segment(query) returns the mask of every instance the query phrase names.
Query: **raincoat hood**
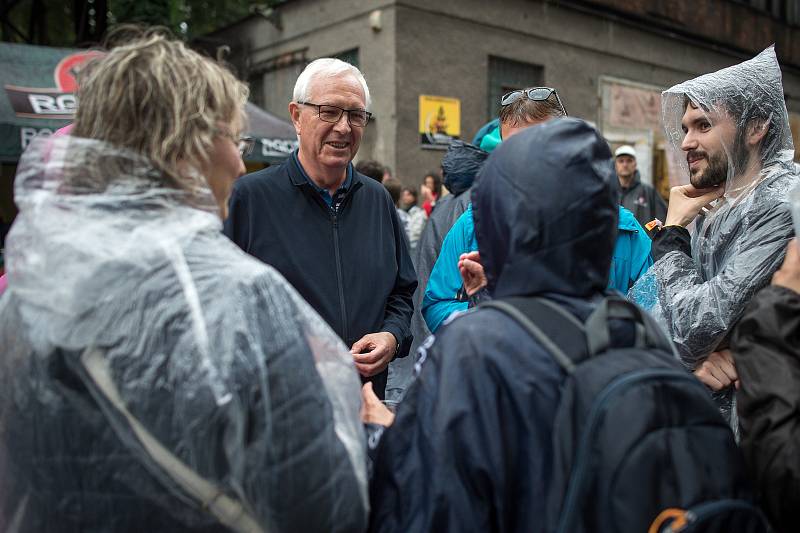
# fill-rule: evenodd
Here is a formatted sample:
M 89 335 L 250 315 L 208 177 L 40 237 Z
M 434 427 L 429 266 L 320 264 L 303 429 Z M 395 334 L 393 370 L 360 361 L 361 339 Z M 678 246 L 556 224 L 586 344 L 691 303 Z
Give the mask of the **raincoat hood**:
M 761 178 L 790 169 L 794 155 L 794 150 L 784 97 L 781 72 L 773 45 L 750 60 L 679 84 L 662 93 L 662 107 L 665 131 L 670 142 L 675 168 L 679 168 L 684 176 L 689 176 L 688 152 L 681 147 L 686 136 L 681 125 L 684 113 L 693 108 L 697 109 L 710 124 L 716 141 L 721 147 L 727 160 L 727 172 L 721 184 L 726 184 L 726 197 L 737 197 L 753 188 Z M 758 145 L 748 148 L 747 143 L 748 134 L 763 128 L 767 131 Z M 700 150 L 709 149 L 701 143 Z
M 586 297 L 603 291 L 607 285 L 612 253 L 617 233 L 618 209 L 611 185 L 616 178 L 608 144 L 588 123 L 574 118 L 560 118 L 524 130 L 502 143 L 490 156 L 480 173 L 472 190 L 473 212 L 476 236 L 490 291 L 496 298 L 544 293 L 555 293 L 569 296 Z
M 441 163 L 442 168 L 443 182 L 446 188 L 453 194 L 457 196 L 471 187 L 476 176 L 489 154 L 476 146 L 459 140 L 453 140 L 450 145 Z
M 286 530 L 286 520 L 305 531 L 347 531 L 364 526 L 367 513 L 365 455 L 359 412 L 359 381 L 345 346 L 275 270 L 245 255 L 222 235 L 216 201 L 201 176 L 190 178 L 182 191 L 165 185 L 162 174 L 139 155 L 93 140 L 63 136 L 35 140 L 22 157 L 15 182 L 15 198 L 20 211 L 6 243 L 9 287 L 0 300 L 0 428 L 0 523 L 18 520 L 19 532 L 69 529 L 163 531 L 215 530 L 220 525 L 153 456 L 116 405 L 84 368 L 84 356 L 89 349 L 101 352 L 122 406 L 184 465 L 242 504 L 266 530 Z
M 500 144 L 501 140 L 500 135 L 500 123 L 499 118 L 495 118 L 481 127 L 472 140 L 472 144 L 479 147 L 487 152 L 493 151 L 496 146 Z

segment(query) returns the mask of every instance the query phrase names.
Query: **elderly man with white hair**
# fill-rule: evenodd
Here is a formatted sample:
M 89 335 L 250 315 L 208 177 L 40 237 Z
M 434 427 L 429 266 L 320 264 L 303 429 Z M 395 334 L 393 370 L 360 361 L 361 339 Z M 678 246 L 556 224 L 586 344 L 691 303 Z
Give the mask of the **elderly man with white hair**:
M 395 357 L 407 355 L 410 344 L 410 321 L 412 313 L 412 296 L 417 284 L 403 227 L 397 216 L 393 202 L 381 184 L 357 172 L 351 164 L 370 119 L 370 94 L 364 77 L 356 67 L 336 59 L 323 58 L 311 62 L 297 79 L 289 111 L 299 139 L 299 148 L 282 164 L 245 176 L 236 183 L 230 201 L 230 215 L 225 224 L 224 232 L 245 251 L 279 270 L 351 349 L 355 364 L 364 381 L 370 381 L 378 396 L 383 398 L 389 362 Z

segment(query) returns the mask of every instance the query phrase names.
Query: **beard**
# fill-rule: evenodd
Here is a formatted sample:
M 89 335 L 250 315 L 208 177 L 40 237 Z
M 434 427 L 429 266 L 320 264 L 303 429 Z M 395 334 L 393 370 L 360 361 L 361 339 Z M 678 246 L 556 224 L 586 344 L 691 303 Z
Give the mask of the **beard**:
M 727 157 L 723 150 L 710 156 L 707 152 L 703 152 L 707 161 L 707 165 L 705 169 L 692 172 L 690 176 L 690 183 L 696 188 L 708 188 L 724 184 L 727 178 L 728 170 L 728 162 Z M 694 154 L 691 153 L 686 156 Z

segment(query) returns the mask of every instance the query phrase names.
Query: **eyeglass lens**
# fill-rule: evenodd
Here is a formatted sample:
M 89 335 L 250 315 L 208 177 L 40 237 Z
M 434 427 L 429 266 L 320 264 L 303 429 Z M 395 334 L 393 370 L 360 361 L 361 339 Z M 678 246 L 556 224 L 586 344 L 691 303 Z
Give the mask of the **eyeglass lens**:
M 543 88 L 536 88 L 512 91 L 503 96 L 501 100 L 501 105 L 503 106 L 511 104 L 526 96 L 529 100 L 540 101 L 547 100 L 554 91 L 553 89 L 541 87 Z
M 254 140 L 250 138 L 244 138 L 246 139 L 241 139 L 237 142 L 239 153 L 243 156 L 249 154 L 252 149 L 254 145 Z
M 369 119 L 369 115 L 366 111 L 358 110 L 345 110 L 334 106 L 320 105 L 319 108 L 319 118 L 325 122 L 334 123 L 338 122 L 345 111 L 348 115 L 348 121 L 350 125 L 362 127 L 366 125 Z

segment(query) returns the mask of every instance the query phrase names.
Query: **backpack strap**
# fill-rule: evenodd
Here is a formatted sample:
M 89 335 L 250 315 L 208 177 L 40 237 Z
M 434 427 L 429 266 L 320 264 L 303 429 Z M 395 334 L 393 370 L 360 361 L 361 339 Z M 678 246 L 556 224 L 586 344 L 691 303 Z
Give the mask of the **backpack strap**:
M 583 324 L 571 314 L 555 303 L 540 297 L 527 298 L 523 296 L 501 300 L 493 300 L 481 303 L 479 307 L 497 309 L 513 318 L 550 353 L 553 358 L 568 374 L 572 374 L 577 366 L 590 355 L 586 341 L 586 335 Z
M 234 497 L 228 495 L 210 481 L 205 479 L 171 452 L 127 409 L 111 376 L 111 370 L 103 352 L 95 348 L 89 347 L 81 355 L 81 363 L 96 388 L 97 393 L 101 394 L 123 418 L 149 458 L 198 503 L 204 511 L 212 515 L 222 524 L 236 533 L 266 533 L 257 518 L 253 516 L 247 507 Z
M 662 330 L 650 315 L 628 300 L 621 296 L 613 294 L 609 294 L 601 301 L 587 319 L 585 323 L 586 339 L 590 357 L 608 350 L 610 343 L 609 321 L 613 319 L 623 319 L 632 321 L 635 329 L 635 347 L 659 349 L 675 355 L 674 346 L 667 338 Z

